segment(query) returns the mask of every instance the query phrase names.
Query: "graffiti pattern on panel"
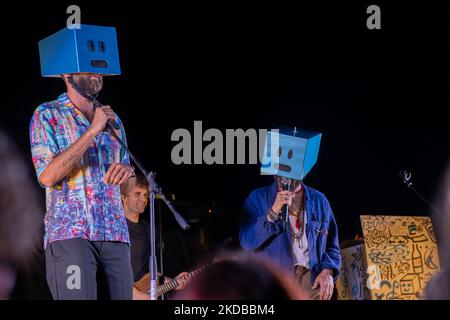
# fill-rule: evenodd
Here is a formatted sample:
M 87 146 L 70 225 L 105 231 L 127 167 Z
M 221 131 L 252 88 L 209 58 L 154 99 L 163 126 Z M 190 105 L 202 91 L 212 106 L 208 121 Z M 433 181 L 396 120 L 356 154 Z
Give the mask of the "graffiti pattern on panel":
M 439 261 L 436 244 L 436 240 L 430 218 L 426 217 L 394 216 L 376 216 L 362 215 L 361 220 L 365 246 L 365 257 L 368 270 L 374 267 L 379 270 L 380 282 L 378 286 L 373 287 L 369 290 L 372 299 L 383 300 L 412 300 L 421 299 L 423 291 L 431 278 L 439 269 Z

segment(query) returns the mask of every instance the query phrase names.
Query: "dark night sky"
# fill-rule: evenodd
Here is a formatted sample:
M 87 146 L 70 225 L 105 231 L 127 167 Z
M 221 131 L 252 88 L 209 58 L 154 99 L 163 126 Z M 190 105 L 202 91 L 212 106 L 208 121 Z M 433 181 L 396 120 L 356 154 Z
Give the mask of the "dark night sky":
M 279 124 L 294 124 L 323 133 L 319 161 L 304 182 L 325 193 L 332 205 L 339 227 L 341 240 L 352 238 L 359 229 L 359 214 L 428 215 L 428 208 L 399 180 L 398 171 L 405 167 L 413 172 L 417 188 L 432 200 L 449 156 L 449 124 L 450 44 L 447 9 L 408 4 L 382 5 L 382 30 L 371 31 L 366 28 L 366 8 L 371 3 L 345 4 L 339 3 L 287 8 L 258 5 L 243 7 L 192 5 L 142 8 L 141 2 L 124 2 L 103 4 L 81 3 L 82 23 L 115 26 L 117 30 L 122 70 L 122 76 L 107 79 L 99 101 L 111 105 L 124 122 L 130 147 L 148 168 L 158 173 L 159 182 L 166 191 L 175 193 L 178 199 L 201 203 L 216 202 L 223 219 L 236 222 L 242 202 L 252 189 L 270 182 L 270 177 L 259 177 L 259 165 L 210 166 L 206 165 L 176 166 L 171 163 L 170 153 L 174 143 L 170 141 L 172 130 L 185 127 L 192 132 L 194 120 L 203 120 L 203 128 L 270 128 Z M 5 82 L 1 126 L 12 135 L 29 161 L 28 125 L 33 111 L 41 103 L 55 98 L 64 90 L 62 80 L 41 78 L 37 44 L 39 40 L 63 28 L 67 19 L 66 8 L 71 3 L 45 4 L 10 8 L 2 14 L 3 75 Z

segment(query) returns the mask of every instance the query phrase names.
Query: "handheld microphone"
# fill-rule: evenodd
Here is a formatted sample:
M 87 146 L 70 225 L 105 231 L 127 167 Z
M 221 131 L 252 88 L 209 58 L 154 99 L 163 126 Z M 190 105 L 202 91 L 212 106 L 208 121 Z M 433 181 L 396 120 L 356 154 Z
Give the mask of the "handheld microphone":
M 103 107 L 103 103 L 102 105 L 97 99 L 97 95 L 99 94 L 93 95 L 91 95 L 83 91 L 83 89 L 78 86 L 73 79 L 73 77 L 71 74 L 68 78 L 68 82 L 71 84 L 72 88 L 76 91 L 83 97 L 87 99 L 93 103 L 94 110 L 99 107 Z M 119 126 L 113 121 L 112 120 L 108 120 L 105 130 L 109 130 L 107 131 L 112 132 L 115 130 L 119 130 Z
M 115 122 L 110 119 L 107 121 L 106 130 L 107 130 L 111 132 L 113 130 L 119 130 L 119 126 Z M 94 99 L 93 102 L 94 108 L 94 112 L 96 108 L 104 106 L 98 100 Z
M 282 177 L 281 177 L 280 181 L 281 187 L 283 191 L 290 191 L 291 184 L 292 180 L 288 178 Z M 289 212 L 288 205 L 284 205 L 281 212 L 284 216 L 285 222 L 288 223 L 289 221 Z

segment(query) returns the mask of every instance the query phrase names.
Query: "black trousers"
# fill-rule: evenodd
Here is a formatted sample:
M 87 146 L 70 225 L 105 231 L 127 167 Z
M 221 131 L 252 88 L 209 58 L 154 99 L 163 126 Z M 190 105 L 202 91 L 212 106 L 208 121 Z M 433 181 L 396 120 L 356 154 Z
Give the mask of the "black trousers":
M 132 296 L 133 276 L 130 259 L 130 249 L 128 244 L 119 242 L 99 241 L 90 241 L 79 238 L 53 242 L 49 244 L 45 250 L 46 262 L 46 275 L 48 284 L 54 300 L 97 300 L 97 272 L 102 270 L 105 280 L 106 290 L 110 299 L 115 300 L 131 300 Z

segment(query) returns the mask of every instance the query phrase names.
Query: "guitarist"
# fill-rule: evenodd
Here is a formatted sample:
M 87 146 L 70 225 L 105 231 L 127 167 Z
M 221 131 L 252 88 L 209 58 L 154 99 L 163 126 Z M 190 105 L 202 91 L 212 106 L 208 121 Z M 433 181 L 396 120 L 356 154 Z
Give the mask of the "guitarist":
M 133 288 L 133 300 L 149 300 L 149 294 L 138 289 L 136 283 L 144 277 L 148 278 L 150 249 L 150 233 L 148 224 L 145 220 L 140 219 L 140 215 L 144 212 L 148 202 L 148 182 L 144 176 L 139 175 L 131 178 L 121 186 L 121 197 L 130 237 L 131 261 L 135 285 Z M 176 278 L 179 285 L 175 290 L 182 290 L 186 285 L 188 281 L 184 279 L 187 273 L 182 271 Z M 165 283 L 173 280 L 168 277 L 164 277 L 158 272 L 159 279 L 163 278 Z

